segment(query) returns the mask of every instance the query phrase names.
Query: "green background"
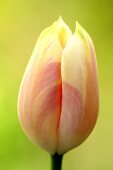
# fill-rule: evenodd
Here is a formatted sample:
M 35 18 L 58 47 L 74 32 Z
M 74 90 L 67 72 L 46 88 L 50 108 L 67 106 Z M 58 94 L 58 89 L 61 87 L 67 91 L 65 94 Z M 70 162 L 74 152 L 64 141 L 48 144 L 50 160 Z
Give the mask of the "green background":
M 87 140 L 83 144 L 69 152 L 65 155 L 63 163 L 63 170 L 113 170 L 113 1 L 111 0 L 88 0 L 84 1 L 80 0 L 59 0 L 55 1 L 49 0 L 18 0 L 0 0 L 0 170 L 50 170 L 50 158 L 48 153 L 32 144 L 25 135 L 19 123 L 17 113 L 17 99 L 20 83 L 27 63 L 29 59 L 37 39 L 41 31 L 46 27 L 50 25 L 62 15 L 63 19 L 70 27 L 74 32 L 75 26 L 75 20 L 77 20 L 90 34 L 94 42 L 96 50 L 99 70 L 100 98 L 100 108 L 98 120 L 95 129 Z

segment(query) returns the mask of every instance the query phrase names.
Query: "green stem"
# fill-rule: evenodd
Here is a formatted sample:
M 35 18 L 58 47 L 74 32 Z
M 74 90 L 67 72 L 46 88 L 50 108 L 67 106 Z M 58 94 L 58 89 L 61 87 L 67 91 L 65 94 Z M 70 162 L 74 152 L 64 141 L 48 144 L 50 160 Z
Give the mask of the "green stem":
M 58 155 L 56 152 L 56 154 L 51 156 L 51 170 L 61 170 L 62 166 L 62 161 L 63 155 Z

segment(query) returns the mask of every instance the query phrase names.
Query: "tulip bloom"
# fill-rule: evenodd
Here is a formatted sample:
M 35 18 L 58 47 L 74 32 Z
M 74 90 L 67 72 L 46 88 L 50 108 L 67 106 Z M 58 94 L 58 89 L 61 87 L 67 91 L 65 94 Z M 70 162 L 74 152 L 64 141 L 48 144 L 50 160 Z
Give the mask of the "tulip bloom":
M 39 37 L 32 55 L 30 60 L 27 66 L 21 85 L 19 95 L 18 105 L 19 119 L 24 130 L 28 137 L 37 145 L 39 145 L 53 155 L 56 153 L 62 154 L 75 147 L 82 143 L 88 136 L 94 127 L 97 119 L 98 111 L 98 81 L 97 72 L 96 57 L 93 43 L 90 37 L 86 31 L 76 22 L 76 29 L 73 35 L 71 31 L 61 18 L 59 20 L 53 23 L 53 25 L 43 31 Z

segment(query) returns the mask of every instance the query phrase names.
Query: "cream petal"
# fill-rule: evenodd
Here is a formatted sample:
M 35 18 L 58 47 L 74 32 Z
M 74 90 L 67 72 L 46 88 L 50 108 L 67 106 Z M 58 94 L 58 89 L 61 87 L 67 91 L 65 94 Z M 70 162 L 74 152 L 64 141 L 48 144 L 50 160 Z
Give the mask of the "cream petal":
M 77 25 L 75 34 L 71 37 L 63 51 L 61 65 L 62 90 L 62 102 L 61 115 L 59 124 L 58 143 L 58 153 L 61 154 L 75 147 L 80 144 L 85 140 L 92 130 L 95 124 L 97 118 L 98 110 L 98 90 L 97 71 L 96 64 L 94 47 L 92 42 L 88 34 L 78 23 Z

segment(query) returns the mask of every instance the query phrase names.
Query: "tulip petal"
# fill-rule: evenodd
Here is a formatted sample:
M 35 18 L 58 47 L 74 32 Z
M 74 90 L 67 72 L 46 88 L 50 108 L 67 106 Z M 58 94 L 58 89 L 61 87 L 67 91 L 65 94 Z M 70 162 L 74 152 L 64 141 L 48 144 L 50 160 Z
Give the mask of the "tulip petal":
M 19 114 L 19 118 L 25 132 L 28 136 L 34 143 L 38 144 L 52 154 L 56 153 L 57 147 L 57 134 L 59 119 L 61 111 L 61 100 L 62 92 L 61 69 L 61 58 L 64 46 L 65 46 L 67 39 L 71 36 L 71 32 L 68 28 L 63 22 L 61 18 L 50 27 L 43 31 L 38 40 L 36 46 L 34 50 L 31 58 L 25 72 L 21 86 L 19 96 L 18 106 Z
M 95 124 L 97 118 L 98 110 L 98 90 L 97 71 L 94 47 L 91 39 L 87 32 L 77 23 L 76 25 L 76 29 L 75 33 L 68 42 L 64 49 L 62 56 L 61 67 L 62 89 L 62 103 L 60 120 L 59 124 L 58 141 L 58 153 L 61 154 L 75 147 L 81 143 L 85 140 L 92 130 Z

